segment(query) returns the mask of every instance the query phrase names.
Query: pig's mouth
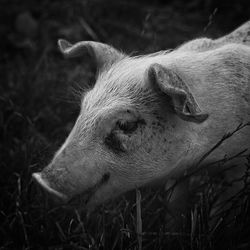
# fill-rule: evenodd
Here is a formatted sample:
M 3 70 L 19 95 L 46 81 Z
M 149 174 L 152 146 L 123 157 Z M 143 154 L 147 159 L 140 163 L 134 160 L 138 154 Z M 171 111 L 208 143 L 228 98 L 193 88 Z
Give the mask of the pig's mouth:
M 33 177 L 41 187 L 49 193 L 51 194 L 55 197 L 59 198 L 61 200 L 66 202 L 68 199 L 68 197 L 62 193 L 50 187 L 46 180 L 43 179 L 40 173 L 33 173 L 32 175 Z
M 91 198 L 93 197 L 97 190 L 99 190 L 102 186 L 106 184 L 110 178 L 110 173 L 105 173 L 97 183 L 93 186 L 89 188 L 83 192 L 77 195 L 70 199 L 68 203 L 73 206 L 78 206 L 78 205 L 83 203 L 87 206 Z
M 48 193 L 52 195 L 64 203 L 68 203 L 71 206 L 78 206 L 78 205 L 83 203 L 86 205 L 88 204 L 91 198 L 96 192 L 98 190 L 109 181 L 110 177 L 110 173 L 106 172 L 108 173 L 103 174 L 103 175 L 99 181 L 93 186 L 89 188 L 77 195 L 74 195 L 71 199 L 66 195 L 58 191 L 51 187 L 50 186 L 48 182 L 42 178 L 41 174 L 39 173 L 33 173 L 33 177 L 42 188 Z

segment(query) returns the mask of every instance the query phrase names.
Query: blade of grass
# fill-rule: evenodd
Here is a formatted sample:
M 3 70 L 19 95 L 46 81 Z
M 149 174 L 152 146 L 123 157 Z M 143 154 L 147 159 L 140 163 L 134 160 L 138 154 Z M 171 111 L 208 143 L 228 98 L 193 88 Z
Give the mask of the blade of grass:
M 137 235 L 138 245 L 138 249 L 141 250 L 142 248 L 142 226 L 141 209 L 141 194 L 139 190 L 137 188 L 136 190 L 136 211 L 137 225 L 136 229 Z

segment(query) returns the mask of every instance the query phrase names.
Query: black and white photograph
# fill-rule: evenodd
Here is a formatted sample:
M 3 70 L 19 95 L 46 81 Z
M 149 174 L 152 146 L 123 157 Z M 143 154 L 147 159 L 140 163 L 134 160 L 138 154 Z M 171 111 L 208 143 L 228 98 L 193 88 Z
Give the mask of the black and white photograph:
M 242 0 L 88 0 L 0 0 L 0 250 L 250 250 L 250 0 Z

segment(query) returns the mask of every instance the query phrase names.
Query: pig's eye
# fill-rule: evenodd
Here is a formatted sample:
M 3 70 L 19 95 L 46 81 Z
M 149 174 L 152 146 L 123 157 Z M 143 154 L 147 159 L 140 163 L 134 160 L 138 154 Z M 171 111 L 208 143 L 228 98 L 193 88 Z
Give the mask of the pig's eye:
M 117 123 L 117 127 L 125 133 L 128 134 L 134 132 L 138 127 L 138 122 L 136 121 L 118 121 Z

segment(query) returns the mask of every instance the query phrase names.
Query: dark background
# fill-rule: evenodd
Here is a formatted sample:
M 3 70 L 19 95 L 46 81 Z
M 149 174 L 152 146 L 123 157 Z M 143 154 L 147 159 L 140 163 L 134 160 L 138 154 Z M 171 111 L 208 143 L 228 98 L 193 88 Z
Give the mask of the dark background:
M 128 53 L 141 54 L 172 48 L 190 39 L 203 36 L 216 38 L 231 31 L 244 22 L 250 19 L 250 1 L 202 0 L 181 1 L 175 0 L 166 1 L 90 0 L 35 1 L 1 0 L 0 5 L 0 213 L 0 249 L 137 249 L 135 199 L 133 192 L 107 205 L 103 206 L 89 216 L 75 209 L 53 205 L 36 187 L 31 180 L 31 173 L 41 169 L 48 163 L 55 151 L 67 136 L 79 111 L 79 94 L 82 84 L 87 84 L 93 77 L 93 67 L 85 60 L 64 60 L 56 46 L 58 38 L 65 38 L 72 42 L 83 40 L 94 40 L 108 43 Z M 208 194 L 212 184 L 208 181 L 191 211 L 193 220 L 188 222 L 176 232 L 171 229 L 166 219 L 168 210 L 164 202 L 165 196 L 164 190 L 147 190 L 143 195 L 142 210 L 143 232 L 143 249 L 250 249 L 250 237 L 249 200 L 248 193 L 240 194 L 236 201 L 241 201 L 239 207 L 231 209 L 235 215 L 232 221 L 224 223 L 224 215 L 219 216 L 211 227 L 208 211 L 210 207 Z

